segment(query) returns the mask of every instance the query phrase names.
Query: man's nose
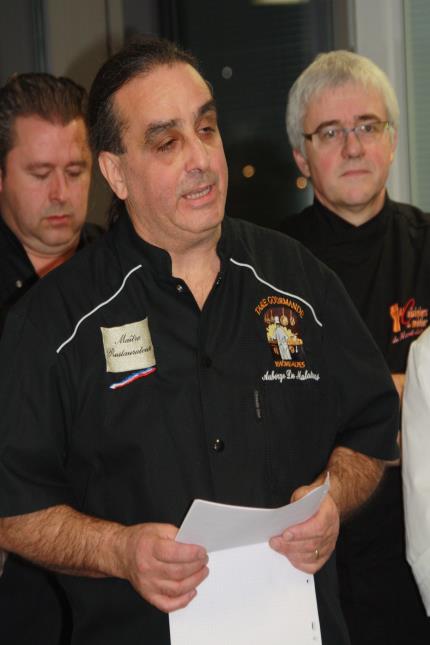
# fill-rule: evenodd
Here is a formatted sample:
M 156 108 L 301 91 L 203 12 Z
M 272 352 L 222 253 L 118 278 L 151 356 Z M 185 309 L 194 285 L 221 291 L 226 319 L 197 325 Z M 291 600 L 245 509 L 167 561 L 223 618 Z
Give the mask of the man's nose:
M 205 171 L 209 168 L 209 152 L 206 144 L 197 136 L 190 139 L 187 145 L 186 160 L 186 164 L 185 168 L 188 173 L 196 170 Z
M 62 172 L 53 172 L 50 183 L 50 192 L 49 196 L 51 200 L 55 202 L 64 203 L 67 199 L 67 182 L 66 178 Z
M 347 129 L 344 133 L 344 138 L 343 142 L 342 151 L 343 156 L 348 157 L 359 157 L 363 155 L 364 151 L 363 144 L 358 135 L 356 131 L 352 129 Z

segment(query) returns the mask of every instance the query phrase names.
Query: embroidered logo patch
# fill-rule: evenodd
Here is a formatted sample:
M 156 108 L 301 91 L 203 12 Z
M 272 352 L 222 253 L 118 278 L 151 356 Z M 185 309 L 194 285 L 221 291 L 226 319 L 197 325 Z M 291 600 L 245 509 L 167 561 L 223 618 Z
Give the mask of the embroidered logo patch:
M 429 309 L 417 306 L 414 298 L 410 298 L 403 306 L 396 303 L 391 306 L 389 311 L 392 321 L 392 344 L 396 344 L 409 338 L 419 336 L 429 324 Z
M 319 380 L 319 375 L 307 369 L 304 343 L 301 332 L 301 322 L 305 315 L 305 310 L 300 304 L 291 298 L 272 295 L 262 299 L 254 310 L 261 319 L 264 325 L 266 338 L 271 350 L 274 366 L 278 368 L 284 368 L 282 372 L 266 371 L 261 380 L 282 382 L 286 380 Z
M 135 370 L 145 370 L 148 368 L 155 368 L 156 363 L 155 356 L 148 324 L 148 317 L 143 320 L 127 324 L 122 326 L 106 328 L 101 327 L 104 350 L 106 361 L 106 371 L 116 373 L 125 372 Z

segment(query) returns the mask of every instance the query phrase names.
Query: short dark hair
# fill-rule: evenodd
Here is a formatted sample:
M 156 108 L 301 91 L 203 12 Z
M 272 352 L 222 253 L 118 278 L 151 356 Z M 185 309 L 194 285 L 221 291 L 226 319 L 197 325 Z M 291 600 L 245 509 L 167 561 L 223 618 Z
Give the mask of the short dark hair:
M 119 115 L 115 113 L 113 106 L 113 95 L 125 84 L 137 76 L 146 75 L 159 66 L 180 63 L 188 64 L 200 72 L 197 61 L 193 55 L 181 49 L 175 44 L 165 39 L 146 37 L 130 43 L 107 61 L 101 68 L 95 78 L 89 93 L 88 120 L 91 146 L 96 157 L 102 150 L 118 154 L 124 153 L 121 136 L 124 125 L 120 120 Z
M 8 153 L 14 146 L 14 124 L 17 117 L 35 115 L 53 123 L 60 123 L 66 125 L 76 118 L 82 118 L 86 122 L 87 94 L 85 89 L 67 77 L 58 77 L 45 73 L 25 73 L 13 75 L 0 90 L 0 168 L 4 173 L 6 168 L 6 157 Z

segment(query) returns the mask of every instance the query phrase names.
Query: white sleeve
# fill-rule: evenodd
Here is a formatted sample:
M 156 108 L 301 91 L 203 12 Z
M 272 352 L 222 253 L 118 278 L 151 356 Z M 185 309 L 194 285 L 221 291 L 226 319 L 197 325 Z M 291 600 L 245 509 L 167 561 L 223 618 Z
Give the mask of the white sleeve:
M 403 402 L 402 433 L 402 468 L 406 529 L 406 546 L 407 558 L 417 583 L 428 615 L 430 616 L 430 328 L 412 345 L 409 354 Z

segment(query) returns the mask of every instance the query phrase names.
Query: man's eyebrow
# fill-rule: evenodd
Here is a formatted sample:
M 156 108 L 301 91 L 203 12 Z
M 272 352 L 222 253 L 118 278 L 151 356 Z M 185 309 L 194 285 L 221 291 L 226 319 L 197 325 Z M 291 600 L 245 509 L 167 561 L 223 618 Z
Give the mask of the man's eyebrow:
M 80 159 L 78 160 L 72 160 L 68 163 L 66 167 L 75 166 L 86 168 L 88 165 L 88 161 L 84 159 Z
M 45 162 L 41 161 L 37 162 L 30 163 L 26 166 L 27 170 L 32 171 L 36 170 L 51 169 L 56 165 L 49 162 Z M 72 160 L 68 163 L 67 163 L 66 167 L 77 166 L 85 169 L 88 165 L 88 161 L 84 159 L 75 159 L 77 160 Z
M 150 144 L 159 134 L 163 134 L 164 132 L 176 127 L 180 124 L 181 121 L 177 119 L 170 119 L 172 120 L 165 121 L 153 122 L 149 124 L 145 131 L 144 138 L 145 143 Z
M 373 113 L 366 113 L 359 115 L 354 115 L 353 120 L 356 122 L 366 121 L 373 120 L 380 120 L 379 116 Z M 342 126 L 343 124 L 341 120 L 335 119 L 325 121 L 321 123 L 317 126 L 316 130 L 326 127 L 333 126 Z
M 32 162 L 34 163 L 30 163 L 26 166 L 27 170 L 33 171 L 34 170 L 45 169 L 49 169 L 53 168 L 53 164 L 52 164 L 48 162 Z
M 334 126 L 340 126 L 342 121 L 333 119 L 333 120 L 324 121 L 318 124 L 314 131 L 316 132 L 318 130 L 325 127 Z
M 149 124 L 145 131 L 144 140 L 146 144 L 151 144 L 157 136 L 169 130 L 179 126 L 182 124 L 182 120 L 178 119 L 172 119 L 165 121 L 153 122 Z M 209 112 L 213 112 L 217 114 L 216 104 L 214 99 L 211 99 L 199 107 L 196 113 L 195 120 L 197 120 Z
M 360 121 L 377 120 L 382 120 L 380 116 L 374 113 L 364 113 L 366 114 L 359 115 L 355 117 L 356 121 Z
M 198 109 L 196 117 L 197 119 L 203 116 L 209 112 L 214 112 L 216 116 L 217 114 L 217 109 L 215 100 L 212 98 L 204 104 Z

